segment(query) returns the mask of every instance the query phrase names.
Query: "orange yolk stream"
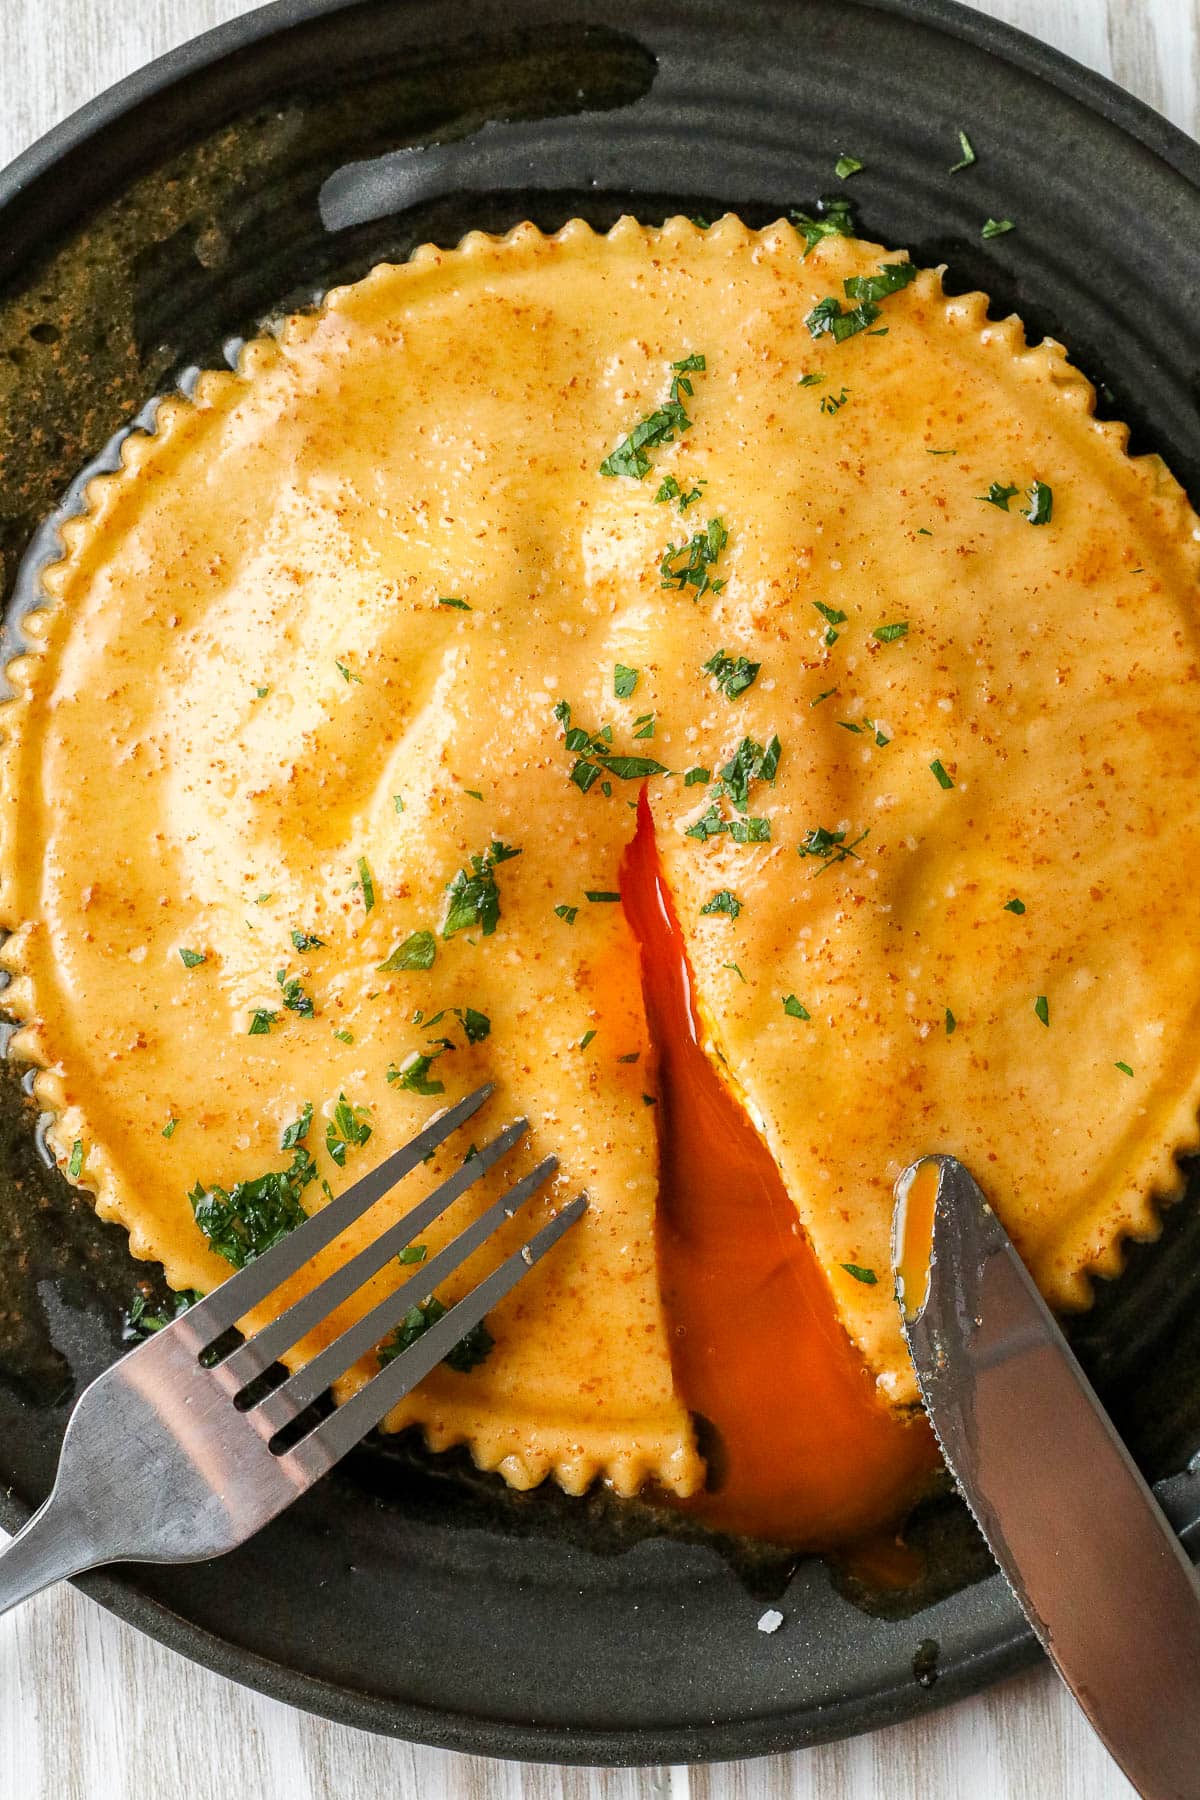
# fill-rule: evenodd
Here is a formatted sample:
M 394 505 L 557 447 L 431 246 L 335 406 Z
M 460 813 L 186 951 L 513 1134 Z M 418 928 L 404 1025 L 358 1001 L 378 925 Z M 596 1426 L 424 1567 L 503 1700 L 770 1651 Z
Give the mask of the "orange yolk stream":
M 906 1320 L 911 1321 L 920 1314 L 928 1298 L 936 1205 L 940 1182 L 940 1168 L 934 1160 L 927 1159 L 917 1165 L 901 1195 L 900 1232 L 900 1257 L 897 1267 L 898 1288 Z
M 804 1550 L 846 1545 L 901 1517 L 938 1461 L 926 1422 L 896 1418 L 877 1399 L 873 1383 L 835 1314 L 832 1297 L 769 1152 L 701 1047 L 687 955 L 658 858 L 650 809 L 642 793 L 636 834 L 625 854 L 620 877 L 624 908 L 641 948 L 643 982 L 651 1037 L 657 1048 L 661 1181 L 657 1251 L 675 1375 L 686 1404 L 712 1427 L 712 1441 L 700 1438 L 709 1465 L 704 1493 L 677 1505 L 715 1528 Z

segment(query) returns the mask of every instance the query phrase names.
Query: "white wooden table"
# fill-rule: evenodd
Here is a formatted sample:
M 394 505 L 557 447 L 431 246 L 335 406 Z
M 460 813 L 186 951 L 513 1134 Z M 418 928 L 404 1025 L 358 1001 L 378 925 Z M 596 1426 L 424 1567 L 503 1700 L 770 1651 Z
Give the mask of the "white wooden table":
M 193 1666 L 63 1587 L 0 1621 L 0 1800 L 207 1800 L 227 1794 L 253 1800 L 550 1800 L 748 1800 L 1116 1800 L 1131 1793 L 1046 1669 L 916 1723 L 811 1752 L 753 1762 L 687 1770 L 587 1771 L 490 1762 L 379 1739 L 292 1711 Z M 0 166 L 90 96 L 179 42 L 250 9 L 247 0 L 0 0 Z M 1200 128 L 1200 0 L 986 0 L 981 9 L 1004 17 L 1112 77 L 1192 133 Z

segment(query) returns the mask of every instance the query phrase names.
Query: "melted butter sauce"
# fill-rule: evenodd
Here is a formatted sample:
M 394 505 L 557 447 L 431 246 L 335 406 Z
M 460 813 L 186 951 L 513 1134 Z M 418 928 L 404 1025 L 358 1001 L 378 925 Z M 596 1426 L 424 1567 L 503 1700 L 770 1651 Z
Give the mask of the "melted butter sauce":
M 768 1150 L 701 1047 L 686 949 L 659 864 L 650 809 L 642 794 L 637 831 L 621 866 L 624 908 L 641 946 L 644 991 L 652 1039 L 657 1047 L 661 1173 L 657 1251 L 675 1375 L 686 1404 L 707 1423 L 708 1484 L 702 1495 L 673 1503 L 714 1528 L 800 1549 L 827 1549 L 859 1540 L 903 1514 L 939 1462 L 926 1421 L 898 1419 L 878 1401 L 872 1380 L 837 1319 L 831 1295 Z

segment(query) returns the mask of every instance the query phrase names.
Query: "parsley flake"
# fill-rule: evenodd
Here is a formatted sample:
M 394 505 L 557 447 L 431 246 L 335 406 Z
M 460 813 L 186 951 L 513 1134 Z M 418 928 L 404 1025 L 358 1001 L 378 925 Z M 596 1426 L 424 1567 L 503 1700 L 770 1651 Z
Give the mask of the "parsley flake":
M 742 908 L 742 904 L 728 888 L 717 891 L 700 907 L 701 915 L 727 915 L 731 921 L 736 920 Z
M 586 1031 L 579 1043 L 578 1047 L 581 1051 L 586 1049 L 594 1039 L 597 1031 L 593 1028 Z
M 294 948 L 302 954 L 312 950 L 325 947 L 325 941 L 313 934 L 293 929 L 290 935 Z
M 863 170 L 864 164 L 858 159 L 851 155 L 843 153 L 838 159 L 835 165 L 835 174 L 839 179 L 844 180 Z
M 325 1141 L 326 1150 L 334 1162 L 341 1168 L 345 1165 L 347 1148 L 364 1146 L 372 1134 L 372 1128 L 367 1119 L 367 1108 L 351 1106 L 343 1092 L 339 1093 L 332 1117 L 327 1122 Z
M 702 667 L 702 672 L 712 677 L 727 699 L 733 700 L 748 689 L 754 682 L 762 665 L 751 661 L 740 655 L 734 660 L 722 650 L 718 650 Z
M 704 355 L 694 353 L 671 364 L 674 373 L 668 401 L 640 421 L 600 465 L 600 474 L 607 477 L 625 476 L 640 480 L 651 470 L 651 459 L 647 451 L 674 442 L 677 433 L 681 435 L 692 427 L 692 422 L 685 409 L 681 396 L 694 393 L 690 373 L 706 371 Z
M 362 677 L 354 672 L 344 663 L 335 659 L 335 665 L 344 680 L 348 683 L 362 684 Z
M 849 859 L 858 860 L 857 848 L 871 832 L 869 827 L 850 843 L 846 843 L 847 831 L 831 831 L 819 826 L 809 830 L 796 848 L 801 859 L 813 857 L 821 860 L 826 868 Z
M 965 131 L 959 130 L 958 135 L 961 152 L 961 159 L 949 168 L 951 173 L 959 172 L 973 165 L 977 159 L 974 149 Z
M 619 699 L 629 699 L 636 690 L 640 672 L 636 669 L 617 663 L 614 668 L 613 677 L 614 696 Z
M 684 777 L 685 788 L 697 785 L 707 785 L 711 778 L 711 771 L 701 766 L 696 766 L 686 771 Z
M 873 638 L 882 643 L 893 642 L 908 636 L 909 626 L 907 620 L 885 624 L 875 628 L 872 633 Z
M 315 1010 L 313 999 L 305 991 L 299 978 L 288 976 L 286 969 L 278 969 L 274 975 L 282 991 L 282 996 L 285 1008 L 305 1017 L 313 1017 Z
M 554 911 L 556 916 L 563 920 L 569 925 L 573 925 L 578 915 L 578 908 L 564 904 L 555 905 Z
M 1023 915 L 1027 910 L 1024 902 L 1019 898 L 1014 898 L 1004 904 L 1003 910 L 1018 915 Z
M 178 953 L 185 968 L 192 969 L 205 963 L 207 959 L 207 953 L 198 951 L 188 948 L 180 948 Z
M 439 596 L 437 600 L 437 606 L 466 611 L 474 610 L 464 598 L 457 596 Z
M 1039 995 L 1036 1000 L 1034 1009 L 1036 1016 L 1043 1025 L 1048 1027 L 1050 1020 L 1048 998 L 1044 995 Z
M 976 497 L 982 502 L 992 504 L 1007 512 L 1009 508 L 1009 501 L 1020 491 L 1015 484 L 1004 484 L 994 481 L 990 484 L 987 494 Z
M 401 944 L 397 946 L 385 961 L 377 966 L 377 972 L 424 971 L 432 967 L 436 957 L 436 941 L 433 933 L 426 929 L 420 929 L 410 934 Z
M 985 240 L 992 239 L 1010 232 L 1015 228 L 1013 220 L 1007 219 L 997 220 L 990 217 L 984 222 L 981 231 L 981 235 Z
M 1132 1077 L 1134 1072 L 1131 1066 L 1127 1063 L 1123 1061 L 1118 1061 L 1114 1063 L 1114 1067 L 1128 1077 Z
M 806 258 L 819 242 L 832 236 L 856 236 L 850 200 L 836 198 L 819 202 L 819 216 L 813 217 L 801 211 L 792 211 L 789 216 L 792 225 L 805 241 Z
M 494 839 L 484 854 L 472 854 L 469 868 L 460 869 L 448 885 L 450 904 L 442 930 L 442 939 L 448 939 L 463 929 L 478 925 L 485 937 L 493 934 L 500 916 L 499 893 L 494 871 L 499 864 L 521 854 L 520 850 Z
M 447 1309 L 434 1295 L 409 1308 L 394 1334 L 377 1350 L 378 1361 L 382 1367 L 412 1346 L 427 1331 L 446 1315 Z M 463 1337 L 442 1358 L 443 1364 L 458 1373 L 468 1373 L 485 1360 L 494 1346 L 494 1341 L 484 1322 L 480 1321 L 464 1333 Z
M 1037 526 L 1049 523 L 1052 517 L 1053 507 L 1053 492 L 1049 485 L 1035 479 L 1028 491 L 1029 511 L 1024 515 L 1030 524 Z
M 952 1036 L 957 1027 L 957 1021 L 951 1009 L 947 1007 L 944 1014 L 945 1030 L 947 1037 Z
M 386 1080 L 391 1084 L 423 1096 L 433 1096 L 445 1092 L 444 1085 L 440 1080 L 430 1079 L 429 1072 L 434 1062 L 444 1051 L 444 1047 L 429 1053 L 413 1052 L 401 1066 L 391 1065 L 386 1072 Z
M 807 1022 L 811 1020 L 811 1014 L 794 993 L 782 997 L 782 1004 L 785 1014 L 796 1019 Z
M 615 903 L 620 901 L 621 897 L 620 893 L 616 891 L 592 890 L 585 890 L 585 899 L 591 903 Z
M 944 767 L 940 759 L 936 759 L 928 765 L 940 787 L 945 790 L 949 790 L 955 788 L 955 783 Z
M 171 1115 L 162 1129 L 161 1135 L 164 1139 L 168 1139 L 172 1138 L 177 1128 L 179 1122 L 177 1118 Z
M 73 1143 L 72 1149 L 67 1167 L 68 1176 L 73 1180 L 78 1178 L 81 1173 L 83 1160 L 83 1145 L 81 1140 L 76 1139 Z
M 843 281 L 843 290 L 847 298 L 858 301 L 858 306 L 845 310 L 837 296 L 828 296 L 817 303 L 804 320 L 813 339 L 829 334 L 838 343 L 875 325 L 880 315 L 880 302 L 908 285 L 916 277 L 917 269 L 913 263 L 886 263 L 880 265 L 877 273 L 869 276 L 850 276 Z
M 365 909 L 368 914 L 374 907 L 376 898 L 373 878 L 366 857 L 362 856 L 358 860 L 357 864 L 358 876 L 358 884 L 361 888 Z
M 279 1013 L 265 1009 L 254 1009 L 248 1035 L 267 1035 L 278 1019 Z
M 833 416 L 847 403 L 849 396 L 849 390 L 843 387 L 837 396 L 830 394 L 823 395 L 820 401 L 819 411 L 823 414 Z
M 841 1267 L 856 1280 L 865 1285 L 872 1286 L 877 1284 L 877 1276 L 875 1270 L 851 1263 L 842 1263 Z
M 696 532 L 687 542 L 678 546 L 672 541 L 663 553 L 660 565 L 661 587 L 681 591 L 688 587 L 694 588 L 697 599 L 706 592 L 720 593 L 725 584 L 723 580 L 714 580 L 709 572 L 716 564 L 728 541 L 728 533 L 722 519 L 712 517 L 704 530 Z

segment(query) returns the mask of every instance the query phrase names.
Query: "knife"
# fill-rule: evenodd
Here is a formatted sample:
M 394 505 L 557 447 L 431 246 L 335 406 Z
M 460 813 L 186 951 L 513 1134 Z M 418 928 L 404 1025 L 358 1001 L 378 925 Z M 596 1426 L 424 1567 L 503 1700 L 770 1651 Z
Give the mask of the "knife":
M 912 1165 L 897 1182 L 891 1254 L 904 1330 L 925 1405 L 952 1473 L 1037 1637 L 1095 1729 L 1143 1800 L 1196 1800 L 1200 1793 L 1200 1581 L 978 1184 L 953 1156 L 932 1156 Z

